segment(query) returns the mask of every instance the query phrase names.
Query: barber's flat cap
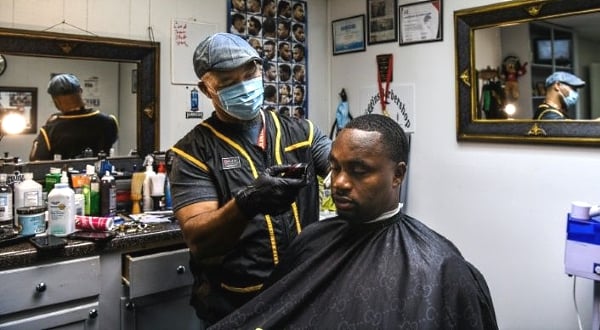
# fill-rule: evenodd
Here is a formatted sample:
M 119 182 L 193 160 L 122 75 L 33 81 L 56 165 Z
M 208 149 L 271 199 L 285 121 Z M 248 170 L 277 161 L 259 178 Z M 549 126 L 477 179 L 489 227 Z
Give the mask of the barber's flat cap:
M 239 67 L 251 61 L 261 60 L 260 56 L 254 48 L 246 41 L 237 35 L 226 33 L 217 33 L 208 37 L 199 44 L 196 49 L 193 56 L 193 63 L 196 76 L 201 79 L 203 75 L 209 71 L 228 71 Z
M 561 71 L 557 71 L 550 75 L 546 80 L 545 86 L 548 87 L 552 85 L 557 82 L 563 83 L 575 88 L 583 87 L 586 83 L 578 77 L 570 73 Z
M 58 74 L 51 79 L 48 85 L 47 91 L 50 95 L 54 96 L 76 94 L 81 91 L 80 83 L 77 77 L 71 74 Z

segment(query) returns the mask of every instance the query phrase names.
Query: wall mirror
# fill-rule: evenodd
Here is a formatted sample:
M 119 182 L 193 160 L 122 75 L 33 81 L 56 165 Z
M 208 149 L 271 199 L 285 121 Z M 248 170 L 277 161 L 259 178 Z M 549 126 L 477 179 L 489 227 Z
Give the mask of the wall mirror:
M 454 12 L 455 38 L 457 106 L 457 140 L 462 141 L 474 141 L 520 143 L 600 146 L 600 84 L 600 2 L 592 0 L 573 1 L 569 0 L 526 0 L 506 2 L 479 7 L 459 10 Z M 533 112 L 544 99 L 542 86 L 546 77 L 555 71 L 569 71 L 581 77 L 588 84 L 580 90 L 580 98 L 576 108 L 570 111 L 568 120 L 533 120 Z M 493 115 L 487 112 L 483 89 L 489 82 L 499 82 L 504 92 L 506 85 L 502 70 L 502 64 L 508 56 L 514 56 L 525 69 L 517 80 L 518 95 L 514 105 L 517 110 L 512 114 Z
M 120 148 L 116 156 L 127 156 L 132 148 L 142 157 L 155 151 L 159 146 L 159 64 L 160 44 L 155 42 L 59 33 L 0 28 L 0 51 L 7 59 L 7 68 L 0 80 L 1 86 L 14 86 L 17 80 L 19 85 L 30 83 L 33 72 L 43 75 L 45 81 L 42 87 L 38 89 L 38 95 L 51 100 L 46 92 L 45 87 L 53 71 L 68 72 L 64 67 L 77 68 L 87 65 L 96 68 L 97 72 L 92 79 L 106 87 L 116 84 L 126 88 L 115 89 L 116 96 L 104 95 L 110 105 L 111 110 L 106 112 L 118 114 L 120 127 L 119 140 L 128 141 L 127 145 Z M 16 155 L 28 161 L 29 152 L 35 133 L 20 138 L 24 151 Z M 38 116 L 37 132 L 46 120 L 48 115 Z M 131 101 L 116 101 L 112 98 L 120 98 L 119 93 L 126 94 Z M 110 71 L 115 71 L 116 80 L 102 78 Z M 88 76 L 80 77 L 82 85 L 93 84 Z M 46 101 L 37 107 L 52 107 L 51 101 Z M 26 80 L 18 80 L 25 76 Z M 102 94 L 101 88 L 98 94 Z

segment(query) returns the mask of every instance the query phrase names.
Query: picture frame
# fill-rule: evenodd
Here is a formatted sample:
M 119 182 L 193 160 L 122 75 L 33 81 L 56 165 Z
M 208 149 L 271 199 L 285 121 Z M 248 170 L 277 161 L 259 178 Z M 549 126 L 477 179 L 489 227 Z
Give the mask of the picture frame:
M 443 24 L 442 20 L 443 0 L 430 0 L 402 5 L 398 7 L 399 33 L 399 46 L 412 44 L 439 41 L 443 41 Z
M 332 21 L 332 31 L 333 51 L 333 55 L 337 55 L 364 51 L 366 50 L 365 29 L 365 15 L 363 14 Z
M 396 42 L 398 38 L 397 9 L 397 0 L 367 0 L 367 41 L 369 45 L 390 42 Z
M 26 125 L 25 129 L 20 134 L 33 134 L 37 133 L 37 88 L 31 87 L 12 87 L 0 86 L 0 118 L 6 114 L 12 112 L 20 113 L 25 117 Z

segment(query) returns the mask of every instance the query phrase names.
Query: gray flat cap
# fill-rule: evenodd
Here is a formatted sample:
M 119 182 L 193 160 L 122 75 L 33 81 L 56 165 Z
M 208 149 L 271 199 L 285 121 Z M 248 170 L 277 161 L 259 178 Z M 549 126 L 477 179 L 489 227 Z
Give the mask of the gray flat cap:
M 197 77 L 201 79 L 203 75 L 209 71 L 228 71 L 239 67 L 251 61 L 257 60 L 261 60 L 260 56 L 254 48 L 246 41 L 237 35 L 226 33 L 217 33 L 208 37 L 199 44 L 196 49 L 193 56 L 193 65 Z
M 50 95 L 55 96 L 63 95 L 78 94 L 81 90 L 80 83 L 77 77 L 71 74 L 58 74 L 51 79 L 48 85 L 47 91 Z

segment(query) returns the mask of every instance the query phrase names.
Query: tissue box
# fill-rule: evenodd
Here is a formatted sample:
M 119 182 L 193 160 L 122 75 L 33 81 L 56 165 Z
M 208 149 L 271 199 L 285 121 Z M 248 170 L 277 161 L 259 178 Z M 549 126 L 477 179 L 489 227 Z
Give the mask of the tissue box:
M 579 276 L 598 281 L 600 280 L 600 217 L 593 217 L 589 220 L 584 221 L 572 218 L 568 214 L 567 219 L 567 237 L 565 249 L 565 272 L 570 275 Z

